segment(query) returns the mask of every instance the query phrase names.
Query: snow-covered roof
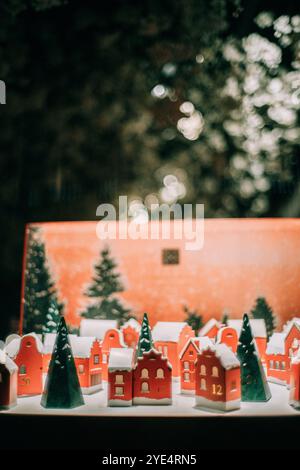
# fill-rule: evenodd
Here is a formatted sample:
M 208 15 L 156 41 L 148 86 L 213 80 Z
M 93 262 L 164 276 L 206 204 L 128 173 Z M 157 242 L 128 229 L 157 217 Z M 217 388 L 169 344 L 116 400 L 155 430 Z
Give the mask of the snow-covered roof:
M 253 336 L 256 338 L 266 338 L 267 336 L 265 321 L 262 319 L 251 319 L 249 320 Z M 243 321 L 244 320 L 236 319 L 229 319 L 227 323 L 229 327 L 230 327 L 234 328 L 237 332 L 239 338 L 241 332 Z
M 43 353 L 46 354 L 52 354 L 56 338 L 57 334 L 55 333 L 46 333 L 44 338 Z M 71 334 L 69 334 L 69 339 L 72 337 L 77 337 L 77 335 Z
M 233 352 L 226 344 L 222 343 L 221 343 L 216 344 L 205 348 L 201 348 L 201 352 L 209 350 L 215 353 L 216 357 L 220 359 L 221 365 L 227 370 L 235 368 L 240 366 L 240 363 L 237 357 Z
M 1 350 L 0 351 L 0 364 L 3 364 L 9 372 L 11 374 L 18 371 L 18 367 L 17 366 L 11 358 L 7 355 L 5 351 Z
M 285 342 L 286 334 L 284 333 L 280 333 L 276 332 L 271 336 L 269 341 L 267 345 L 266 354 L 284 354 L 285 352 Z
M 131 348 L 112 348 L 110 351 L 108 366 L 109 371 L 113 372 L 118 370 L 123 371 L 129 371 L 132 369 L 133 365 L 133 358 L 134 350 Z
M 139 322 L 135 319 L 134 318 L 130 318 L 127 322 L 125 322 L 123 326 L 121 328 L 122 330 L 129 326 L 138 332 L 140 332 L 141 328 L 141 326 Z
M 7 345 L 12 341 L 15 339 L 19 339 L 20 337 L 20 335 L 14 333 L 9 335 L 8 335 L 5 340 L 5 345 Z
M 160 321 L 162 322 L 157 322 L 152 331 L 152 337 L 154 342 L 159 341 L 174 342 L 178 342 L 180 334 L 183 329 L 187 324 L 186 322 L 166 322 Z
M 70 335 L 69 338 L 73 354 L 74 357 L 79 358 L 89 358 L 91 354 L 91 352 L 92 346 L 97 337 L 79 337 L 74 335 Z
M 211 318 L 200 330 L 199 332 L 199 336 L 207 336 L 207 333 L 215 326 L 217 326 L 219 328 L 221 327 L 221 323 L 214 318 Z
M 38 351 L 41 353 L 43 352 L 43 344 L 42 342 L 36 333 L 30 333 L 23 336 L 24 337 L 19 337 L 14 339 L 7 344 L 5 348 L 6 353 L 8 354 L 10 358 L 15 358 L 19 352 L 21 343 L 24 339 L 25 338 L 34 338 L 35 340 Z
M 300 318 L 298 317 L 294 317 L 285 324 L 283 328 L 283 331 L 285 334 L 286 337 L 289 333 L 293 325 L 295 325 L 300 331 Z
M 206 348 L 214 345 L 214 341 L 211 338 L 203 336 L 204 337 L 193 337 L 189 338 L 179 355 L 179 358 L 183 358 L 182 357 L 188 347 L 191 343 L 195 346 L 197 352 L 199 352 L 201 348 Z
M 0 341 L 0 350 L 4 350 L 5 346 L 5 342 L 1 340 Z
M 291 360 L 291 363 L 294 364 L 300 364 L 300 348 L 299 348 L 295 355 Z
M 80 325 L 80 336 L 90 336 L 95 337 L 98 339 L 103 340 L 105 334 L 108 329 L 111 329 L 116 328 L 117 330 L 117 321 L 115 320 L 90 319 L 89 319 L 82 319 Z

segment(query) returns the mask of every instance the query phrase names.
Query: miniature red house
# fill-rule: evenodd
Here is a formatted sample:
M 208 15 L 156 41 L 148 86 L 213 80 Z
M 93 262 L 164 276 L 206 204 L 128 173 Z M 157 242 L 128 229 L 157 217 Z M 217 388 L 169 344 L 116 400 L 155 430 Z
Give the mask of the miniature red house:
M 195 388 L 196 406 L 224 411 L 234 410 L 240 408 L 241 392 L 240 379 L 240 364 L 237 358 L 230 348 L 224 344 L 216 344 L 215 346 L 202 350 L 197 359 L 196 366 L 196 372 L 195 376 L 196 380 Z
M 17 365 L 13 362 L 3 350 L 0 350 L 0 409 L 9 409 L 17 404 L 17 393 L 18 373 L 18 369 Z
M 101 362 L 102 370 L 102 374 L 103 380 L 108 380 L 108 366 L 110 351 L 113 348 L 121 348 L 126 346 L 123 340 L 123 336 L 119 329 L 115 329 L 110 329 L 105 332 L 104 338 L 101 344 L 102 356 L 102 364 Z
M 269 381 L 276 383 L 285 385 L 289 383 L 290 369 L 290 360 L 289 356 L 285 353 L 285 334 L 281 332 L 275 332 L 271 337 L 268 343 L 266 351 L 266 358 L 267 376 Z
M 291 364 L 290 387 L 290 391 L 289 404 L 295 408 L 300 410 L 300 350 L 299 348 L 297 355 L 295 355 L 292 359 Z
M 172 366 L 172 374 L 174 378 L 180 378 L 180 366 L 179 355 L 189 338 L 194 337 L 195 334 L 191 327 L 185 322 L 158 322 L 154 327 L 152 331 L 152 336 L 155 348 L 162 353 L 163 357 L 167 357 Z
M 12 340 L 6 347 L 6 352 L 14 361 L 18 367 L 18 396 L 23 396 L 41 394 L 43 387 L 43 344 L 35 333 L 31 333 L 26 335 L 21 338 Z
M 253 336 L 254 336 L 256 345 L 261 359 L 264 364 L 265 358 L 267 343 L 267 335 L 265 321 L 262 319 L 250 319 L 250 324 Z M 236 331 L 239 338 L 242 326 L 242 320 L 233 320 L 229 319 L 228 322 L 228 327 L 234 328 Z
M 79 337 L 71 335 L 70 337 L 70 341 L 80 384 L 83 394 L 92 394 L 102 389 L 102 385 L 101 348 L 99 341 L 94 337 Z
M 128 347 L 135 348 L 138 343 L 141 326 L 139 322 L 133 318 L 130 318 L 121 328 L 124 342 Z
M 227 327 L 223 327 L 218 331 L 217 338 L 217 343 L 221 343 L 225 344 L 235 353 L 236 353 L 238 345 L 238 336 L 236 330 L 233 328 L 226 326 Z
M 172 403 L 172 367 L 167 358 L 163 356 L 161 352 L 152 349 L 148 352 L 144 352 L 142 357 L 137 359 L 137 362 L 133 372 L 133 405 L 168 405 Z
M 212 318 L 200 329 L 199 334 L 199 336 L 206 336 L 213 339 L 216 339 L 218 332 L 224 325 L 218 321 L 214 318 Z
M 295 317 L 287 323 L 284 327 L 283 331 L 285 335 L 285 352 L 288 357 L 291 358 L 296 354 L 300 346 L 300 318 Z
M 197 358 L 198 353 L 200 352 L 200 348 L 204 348 L 209 346 L 213 346 L 213 343 L 211 339 L 203 336 L 204 337 L 191 338 L 189 339 L 180 354 L 180 383 L 181 393 L 186 394 L 195 394 L 195 366 Z
M 133 388 L 133 366 L 134 350 L 130 348 L 126 349 L 122 348 L 112 348 L 110 352 L 108 368 L 108 406 L 132 406 Z

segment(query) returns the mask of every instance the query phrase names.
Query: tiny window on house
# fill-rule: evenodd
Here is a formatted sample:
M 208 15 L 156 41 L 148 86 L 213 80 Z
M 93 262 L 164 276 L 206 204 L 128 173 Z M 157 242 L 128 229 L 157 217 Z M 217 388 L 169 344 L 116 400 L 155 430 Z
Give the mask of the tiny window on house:
M 185 372 L 184 375 L 184 380 L 185 382 L 189 382 L 190 381 L 190 377 L 189 373 Z
M 27 341 L 26 343 L 26 347 L 28 348 L 32 347 L 32 345 L 31 341 Z
M 25 365 L 21 365 L 19 369 L 19 374 L 23 374 L 22 375 L 26 374 L 26 367 Z
M 281 369 L 284 370 L 285 370 L 285 361 L 282 361 L 281 364 Z
M 232 392 L 237 390 L 237 384 L 235 380 L 231 382 L 231 390 Z
M 158 368 L 160 369 L 157 369 L 156 374 L 156 378 L 161 379 L 165 378 L 164 377 L 164 370 L 162 368 Z
M 121 374 L 117 374 L 115 378 L 115 383 L 117 384 L 121 384 L 125 383 L 123 381 L 123 375 Z
M 270 368 L 273 369 L 274 367 L 274 361 L 272 360 L 270 360 Z
M 178 265 L 179 263 L 179 250 L 177 249 L 163 249 L 162 254 L 162 261 L 163 265 Z
M 141 389 L 141 391 L 145 393 L 149 392 L 149 384 L 146 382 L 142 382 Z
M 94 365 L 99 364 L 99 354 L 95 354 L 94 357 L 94 364 L 96 364 Z
M 214 366 L 212 368 L 212 376 L 215 377 L 219 377 L 219 371 L 218 367 Z
M 106 364 L 107 362 L 107 354 L 103 353 L 102 360 L 103 364 Z
M 141 378 L 149 378 L 149 374 L 148 369 L 144 368 L 141 370 Z
M 201 379 L 200 384 L 200 389 L 202 390 L 206 390 L 206 381 L 205 379 Z
M 200 375 L 205 376 L 206 374 L 206 367 L 205 365 L 201 365 L 200 370 Z
M 78 366 L 78 370 L 79 374 L 83 374 L 84 372 L 84 365 L 83 364 L 79 364 Z
M 163 354 L 166 358 L 168 353 L 168 348 L 169 347 L 165 346 L 163 348 Z
M 119 396 L 123 396 L 124 392 L 124 391 L 123 387 L 118 386 L 118 387 L 115 388 L 115 395 Z
M 293 348 L 298 348 L 299 344 L 299 342 L 297 338 L 294 338 L 292 345 Z
M 275 368 L 279 370 L 280 368 L 280 363 L 281 362 L 277 361 L 276 361 L 275 365 L 276 363 Z
M 189 368 L 189 362 L 188 361 L 184 361 L 184 369 L 188 370 Z

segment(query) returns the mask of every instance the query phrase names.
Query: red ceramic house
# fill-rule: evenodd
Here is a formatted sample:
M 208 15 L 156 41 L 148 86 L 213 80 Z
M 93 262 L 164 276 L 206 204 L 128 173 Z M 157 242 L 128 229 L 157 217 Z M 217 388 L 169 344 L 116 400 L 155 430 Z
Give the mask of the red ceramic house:
M 113 328 L 106 331 L 103 341 L 101 342 L 102 358 L 102 364 L 101 362 L 103 380 L 108 380 L 108 366 L 110 351 L 113 348 L 125 348 L 126 346 L 123 340 L 123 336 L 120 330 L 116 329 L 117 328 Z
M 92 394 L 102 389 L 102 378 L 101 355 L 102 355 L 100 343 L 96 338 L 90 337 L 79 337 L 71 335 L 70 340 L 80 385 L 83 394 Z
M 195 338 L 190 338 L 187 342 L 180 354 L 180 383 L 181 393 L 186 394 L 195 394 L 195 366 L 198 354 L 201 348 L 204 348 L 210 345 L 211 346 L 213 345 L 213 341 L 207 337 L 199 337 Z
M 285 352 L 288 357 L 291 358 L 296 355 L 299 349 L 300 345 L 300 318 L 295 317 L 286 324 L 283 330 L 283 331 L 285 335 Z
M 212 339 L 216 339 L 218 332 L 224 325 L 218 321 L 214 318 L 212 318 L 200 329 L 199 334 L 199 336 L 206 336 Z
M 290 359 L 285 350 L 285 342 L 286 338 L 285 333 L 279 332 L 275 332 L 271 337 L 268 343 L 266 351 L 266 361 L 267 373 L 268 381 L 284 385 L 289 383 L 290 367 Z
M 152 348 L 149 352 L 144 352 L 143 357 L 137 359 L 137 362 L 133 371 L 133 405 L 168 405 L 172 403 L 172 367 L 167 358 L 162 355 L 162 353 Z
M 289 404 L 295 408 L 300 410 L 300 349 L 299 349 L 297 354 L 293 357 L 291 361 L 290 384 L 290 391 Z
M 13 362 L 3 350 L 0 350 L 0 409 L 9 409 L 17 404 L 17 393 L 18 373 L 18 369 L 17 365 Z
M 123 335 L 123 339 L 125 344 L 129 347 L 134 348 L 136 347 L 138 343 L 141 326 L 139 322 L 133 318 L 131 318 L 121 327 L 121 331 Z
M 152 336 L 155 348 L 165 357 L 168 359 L 172 367 L 172 374 L 175 379 L 179 379 L 180 375 L 180 364 L 179 355 L 189 338 L 194 337 L 195 334 L 191 327 L 185 322 L 158 322 L 154 327 L 152 331 Z
M 267 336 L 266 327 L 265 323 L 263 319 L 250 319 L 250 324 L 251 328 L 255 341 L 259 355 L 263 363 L 265 362 L 265 358 L 267 343 Z M 228 326 L 235 329 L 239 338 L 242 326 L 242 320 L 234 320 L 228 319 Z
M 134 350 L 130 348 L 112 348 L 110 352 L 108 367 L 108 406 L 132 406 L 133 388 L 133 368 Z
M 238 342 L 238 337 L 236 329 L 226 326 L 227 327 L 222 327 L 218 332 L 216 342 L 219 343 L 225 344 L 235 353 L 237 352 Z
M 41 394 L 43 387 L 43 345 L 38 336 L 34 333 L 30 333 L 20 338 L 17 338 L 11 341 L 6 347 L 6 351 L 10 358 L 15 362 L 18 367 L 18 396 L 24 396 Z
M 215 346 L 202 350 L 198 355 L 196 364 L 195 381 L 196 381 L 195 388 L 196 406 L 224 411 L 228 411 L 240 408 L 241 393 L 240 378 L 240 364 L 237 358 L 230 348 L 224 344 L 216 344 Z

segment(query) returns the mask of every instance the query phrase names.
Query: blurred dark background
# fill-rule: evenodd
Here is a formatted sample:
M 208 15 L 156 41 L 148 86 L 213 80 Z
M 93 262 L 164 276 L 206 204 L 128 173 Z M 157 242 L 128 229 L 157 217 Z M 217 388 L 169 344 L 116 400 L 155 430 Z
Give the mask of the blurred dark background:
M 19 306 L 24 224 L 31 221 L 70 220 L 94 220 L 96 208 L 101 202 L 116 202 L 119 195 L 128 194 L 133 214 L 143 211 L 153 202 L 205 203 L 205 217 L 241 217 L 300 216 L 299 154 L 300 136 L 300 8 L 291 0 L 283 2 L 246 0 L 113 0 L 109 2 L 70 0 L 2 0 L 0 7 L 0 79 L 6 82 L 8 103 L 0 106 L 1 224 L 1 291 L 0 338 L 17 328 Z

